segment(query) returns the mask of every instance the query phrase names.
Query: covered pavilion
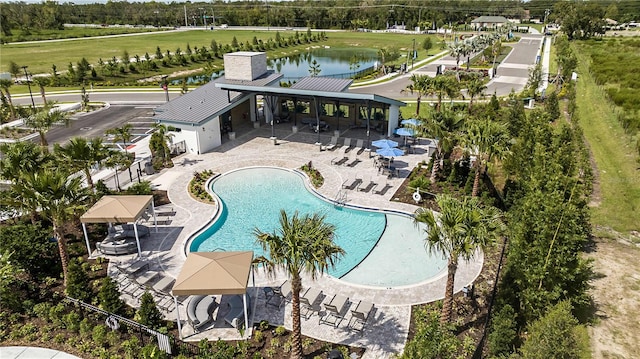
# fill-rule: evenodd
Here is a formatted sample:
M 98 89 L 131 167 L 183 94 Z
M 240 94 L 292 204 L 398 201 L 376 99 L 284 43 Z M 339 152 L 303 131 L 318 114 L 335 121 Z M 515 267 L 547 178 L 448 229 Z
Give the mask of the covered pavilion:
M 177 296 L 204 295 L 241 295 L 243 299 L 245 329 L 249 329 L 247 302 L 247 288 L 253 260 L 253 251 L 240 251 L 236 252 L 189 252 L 171 291 L 174 298 L 176 308 L 178 308 Z M 177 316 L 178 330 L 182 339 L 182 330 L 179 312 L 177 309 Z
M 157 222 L 154 208 L 152 195 L 108 195 L 103 197 L 97 202 L 86 212 L 80 218 L 89 255 L 91 256 L 91 250 L 86 227 L 86 223 L 107 223 L 110 225 L 114 223 L 132 223 L 134 231 L 139 256 L 141 256 L 141 248 L 139 238 L 138 230 L 136 222 L 147 210 L 150 206 L 153 212 L 154 225 L 157 232 Z

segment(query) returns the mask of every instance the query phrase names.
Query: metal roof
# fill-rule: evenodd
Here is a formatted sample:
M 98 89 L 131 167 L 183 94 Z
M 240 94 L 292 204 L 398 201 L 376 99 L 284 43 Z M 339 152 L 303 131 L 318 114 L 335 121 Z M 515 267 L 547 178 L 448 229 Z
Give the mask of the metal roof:
M 471 23 L 506 23 L 510 21 L 506 18 L 502 16 L 481 16 L 471 21 Z
M 353 81 L 352 79 L 339 79 L 335 78 L 323 77 L 313 76 L 315 77 L 305 77 L 299 80 L 290 87 L 293 89 L 319 91 L 341 92 L 347 90 Z
M 373 94 L 366 94 L 343 92 L 321 91 L 304 90 L 282 87 L 262 87 L 247 85 L 220 83 L 219 82 L 214 85 L 224 90 L 242 92 L 246 92 L 265 95 L 280 95 L 313 98 L 325 98 L 329 99 L 353 101 L 361 102 L 370 101 L 392 105 L 403 106 L 407 106 L 404 102 L 389 98 Z
M 219 82 L 233 84 L 240 84 L 258 86 L 268 86 L 283 77 L 283 75 L 279 73 L 276 73 L 272 70 L 268 70 L 266 73 L 255 79 L 250 81 L 246 80 L 239 80 L 222 78 Z
M 199 124 L 228 110 L 236 102 L 244 99 L 247 95 L 237 92 L 228 92 L 219 88 L 216 84 L 227 82 L 237 84 L 250 84 L 254 86 L 263 86 L 268 85 L 282 77 L 282 75 L 269 72 L 254 81 L 227 80 L 223 77 L 210 82 L 190 92 L 156 108 L 154 118 L 158 120 L 184 123 Z

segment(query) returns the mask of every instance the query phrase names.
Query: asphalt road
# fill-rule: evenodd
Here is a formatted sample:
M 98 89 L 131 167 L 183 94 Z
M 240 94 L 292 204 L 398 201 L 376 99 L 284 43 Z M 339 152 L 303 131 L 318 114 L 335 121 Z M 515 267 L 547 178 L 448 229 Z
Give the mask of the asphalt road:
M 151 116 L 153 115 L 153 106 L 111 105 L 98 111 L 80 115 L 74 115 L 71 120 L 69 127 L 59 126 L 52 128 L 46 135 L 47 140 L 50 144 L 57 143 L 63 144 L 71 138 L 76 137 L 92 138 L 97 137 L 103 137 L 105 133 L 108 129 L 119 127 L 127 123 L 133 124 L 132 132 L 133 138 L 147 135 L 147 131 L 150 129 L 154 122 Z M 105 137 L 105 143 L 110 141 Z
M 535 65 L 537 56 L 540 49 L 543 36 L 535 34 L 525 34 L 518 43 L 508 44 L 514 48 L 511 52 L 498 67 L 497 72 L 497 76 L 492 79 L 488 85 L 485 94 L 491 94 L 496 93 L 497 96 L 507 96 L 513 91 L 518 92 L 522 91 L 527 82 L 529 73 L 529 67 Z M 416 69 L 404 75 L 395 78 L 387 82 L 354 88 L 349 92 L 372 94 L 377 94 L 383 96 L 400 100 L 415 100 L 418 96 L 400 92 L 411 83 L 410 78 L 413 73 L 420 74 L 436 74 L 436 67 L 444 63 L 445 67 L 455 66 L 456 62 L 455 58 L 447 55 L 431 63 Z M 463 66 L 462 59 L 460 65 Z

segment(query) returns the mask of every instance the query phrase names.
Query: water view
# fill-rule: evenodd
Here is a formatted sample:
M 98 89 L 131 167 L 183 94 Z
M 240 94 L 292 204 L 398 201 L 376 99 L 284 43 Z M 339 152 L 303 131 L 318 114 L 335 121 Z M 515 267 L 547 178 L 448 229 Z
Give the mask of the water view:
M 318 76 L 341 78 L 352 78 L 355 74 L 362 73 L 366 73 L 372 71 L 378 59 L 376 49 L 328 48 L 317 48 L 306 52 L 277 59 L 268 59 L 267 62 L 268 69 L 273 70 L 284 75 L 282 81 L 289 82 L 294 82 L 303 77 L 310 76 L 310 69 L 315 59 L 317 64 L 316 67 L 319 71 Z M 187 84 L 192 85 L 205 83 L 224 75 L 224 70 L 210 74 L 201 74 L 187 77 Z M 170 82 L 172 86 L 182 85 L 183 79 L 175 79 Z
M 356 73 L 372 69 L 377 61 L 377 51 L 373 49 L 329 48 L 317 48 L 304 53 L 274 60 L 268 60 L 268 68 L 284 75 L 283 81 L 295 81 L 303 77 L 311 75 L 310 70 L 315 59 L 317 69 L 321 71 L 317 74 L 320 76 L 342 78 L 350 78 Z

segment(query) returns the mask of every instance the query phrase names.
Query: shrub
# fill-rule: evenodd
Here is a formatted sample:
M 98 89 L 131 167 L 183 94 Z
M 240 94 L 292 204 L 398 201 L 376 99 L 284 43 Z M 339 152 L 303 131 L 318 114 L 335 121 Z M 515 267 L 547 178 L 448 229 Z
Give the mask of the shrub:
M 11 253 L 11 262 L 19 268 L 24 270 L 31 276 L 36 277 L 42 274 L 46 274 L 58 276 L 61 270 L 57 254 L 57 247 L 56 243 L 49 240 L 51 233 L 49 229 L 43 229 L 39 223 L 35 225 L 29 223 L 27 224 L 18 224 L 10 226 L 4 226 L 0 227 L 0 253 Z
M 515 317 L 515 311 L 511 306 L 507 304 L 500 309 L 495 315 L 492 321 L 490 332 L 488 336 L 488 345 L 490 354 L 494 356 L 499 356 L 503 354 L 508 355 L 514 346 L 517 335 Z
M 137 195 L 148 195 L 152 194 L 152 190 L 151 183 L 150 181 L 140 181 L 142 182 L 132 184 L 127 188 L 126 192 L 130 194 Z
M 573 358 L 578 359 L 582 358 L 584 354 L 589 353 L 588 341 L 586 343 L 580 341 L 577 335 L 578 323 L 577 319 L 571 314 L 571 305 L 568 301 L 564 301 L 550 308 L 544 316 L 532 323 L 529 329 L 529 335 L 521 348 L 522 357 L 526 359 L 543 358 L 565 358 L 569 359 Z
M 152 295 L 149 291 L 145 291 L 141 298 L 141 303 L 139 308 L 136 314 L 136 320 L 140 323 L 151 328 L 156 329 L 162 326 L 163 319 L 161 313 L 157 307 Z
M 69 263 L 68 272 L 66 294 L 71 297 L 86 302 L 88 302 L 94 294 L 89 291 L 89 278 L 87 273 L 79 263 L 77 259 L 73 258 Z
M 275 335 L 278 336 L 282 336 L 286 334 L 287 332 L 286 328 L 283 326 L 277 326 L 275 330 Z
M 87 338 L 92 334 L 93 328 L 93 324 L 88 318 L 84 318 L 80 323 L 79 330 L 80 336 L 83 338 Z
M 92 334 L 92 338 L 94 343 L 99 346 L 104 347 L 106 346 L 107 342 L 107 329 L 105 325 L 96 325 L 93 329 Z
M 78 333 L 80 326 L 80 315 L 74 311 L 71 312 L 63 316 L 62 320 L 66 328 L 70 331 Z
M 120 297 L 120 293 L 116 284 L 111 277 L 105 277 L 102 281 L 102 285 L 98 293 L 98 297 L 100 301 L 100 306 L 102 309 L 115 314 L 122 314 L 125 305 L 124 301 Z

